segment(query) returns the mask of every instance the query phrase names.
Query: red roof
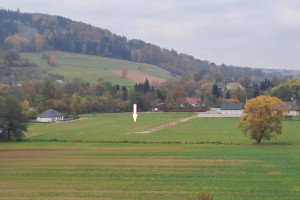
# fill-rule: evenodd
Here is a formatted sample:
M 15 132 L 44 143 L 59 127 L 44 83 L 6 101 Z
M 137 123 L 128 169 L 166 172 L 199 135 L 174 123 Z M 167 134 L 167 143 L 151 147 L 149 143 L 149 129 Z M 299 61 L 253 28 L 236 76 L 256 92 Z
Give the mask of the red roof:
M 201 98 L 193 97 L 187 97 L 186 99 L 186 103 L 191 104 L 196 104 L 200 102 L 201 102 Z

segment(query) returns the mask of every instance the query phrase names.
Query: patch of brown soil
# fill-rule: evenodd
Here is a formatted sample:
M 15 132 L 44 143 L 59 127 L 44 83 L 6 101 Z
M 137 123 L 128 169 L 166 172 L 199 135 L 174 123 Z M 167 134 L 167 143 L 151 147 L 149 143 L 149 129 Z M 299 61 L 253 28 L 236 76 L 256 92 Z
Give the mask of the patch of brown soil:
M 147 78 L 148 80 L 151 85 L 155 85 L 160 84 L 165 81 L 164 79 L 152 76 L 151 75 L 140 72 L 139 71 L 131 70 L 132 71 L 128 71 L 126 78 L 127 79 L 133 82 L 140 83 L 146 82 L 145 81 Z M 122 77 L 122 71 L 120 70 L 110 70 L 112 73 L 120 77 Z

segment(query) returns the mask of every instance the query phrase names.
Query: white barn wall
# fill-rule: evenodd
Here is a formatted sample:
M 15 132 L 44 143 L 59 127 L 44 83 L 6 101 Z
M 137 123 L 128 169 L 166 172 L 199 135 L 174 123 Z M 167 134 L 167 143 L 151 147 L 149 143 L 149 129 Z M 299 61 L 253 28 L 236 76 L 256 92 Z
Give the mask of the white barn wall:
M 52 122 L 63 121 L 64 119 L 63 115 L 62 117 L 47 118 L 43 118 L 37 117 L 37 122 L 41 122 L 46 123 Z
M 230 114 L 238 115 L 242 115 L 243 111 L 244 110 L 221 110 L 221 113 L 224 114 L 229 114 L 232 115 Z
M 37 117 L 37 122 L 52 122 L 52 118 L 43 118 Z
M 288 111 L 288 114 L 294 116 L 299 116 L 299 113 L 300 111 L 292 110 Z

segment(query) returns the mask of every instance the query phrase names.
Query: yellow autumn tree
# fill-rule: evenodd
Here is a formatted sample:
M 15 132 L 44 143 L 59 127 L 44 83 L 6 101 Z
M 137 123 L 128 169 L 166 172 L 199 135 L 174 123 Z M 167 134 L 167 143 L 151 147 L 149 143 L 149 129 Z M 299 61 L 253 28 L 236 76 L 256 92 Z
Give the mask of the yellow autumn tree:
M 285 103 L 279 99 L 275 97 L 261 96 L 252 99 L 247 102 L 244 108 L 244 114 L 240 117 L 240 121 L 236 127 L 240 128 L 245 135 L 249 134 L 251 139 L 256 140 L 257 144 L 260 144 L 262 139 L 267 140 L 274 138 L 278 135 L 281 134 L 282 128 L 281 122 L 284 118 L 285 113 L 287 112 L 287 108 Z
M 28 115 L 30 110 L 30 106 L 29 102 L 25 99 L 21 105 L 22 110 L 22 114 L 25 116 L 27 116 Z
M 43 48 L 44 44 L 44 40 L 42 35 L 38 34 L 35 34 L 34 39 L 35 48 L 37 52 L 40 52 Z
M 25 50 L 29 48 L 30 44 L 29 40 L 26 38 L 19 36 L 21 35 L 15 34 L 10 36 L 9 36 L 5 39 L 4 44 L 4 49 L 8 50 L 10 49 L 14 49 L 19 52 L 22 50 Z
M 6 84 L 0 83 L 0 96 L 4 96 L 8 95 L 8 94 L 10 91 L 10 86 Z

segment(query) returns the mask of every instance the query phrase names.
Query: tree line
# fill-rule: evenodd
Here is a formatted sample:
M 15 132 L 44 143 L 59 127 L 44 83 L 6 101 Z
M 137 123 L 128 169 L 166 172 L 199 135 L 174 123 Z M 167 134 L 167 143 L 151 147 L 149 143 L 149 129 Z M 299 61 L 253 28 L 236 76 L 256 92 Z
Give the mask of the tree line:
M 29 119 L 34 119 L 40 113 L 50 108 L 54 109 L 67 115 L 74 115 L 86 113 L 101 113 L 124 112 L 132 112 L 132 104 L 138 104 L 138 111 L 147 111 L 157 107 L 165 111 L 182 111 L 201 108 L 203 110 L 216 106 L 220 106 L 222 102 L 232 103 L 237 102 L 246 102 L 245 96 L 247 92 L 245 88 L 238 88 L 228 90 L 222 94 L 216 88 L 217 84 L 206 82 L 196 82 L 192 78 L 184 77 L 177 79 L 171 79 L 165 82 L 163 86 L 156 88 L 150 85 L 147 78 L 144 83 L 135 84 L 132 88 L 116 85 L 112 85 L 110 82 L 99 79 L 96 84 L 84 82 L 77 78 L 71 81 L 66 81 L 63 83 L 57 81 L 57 78 L 64 78 L 59 75 L 52 75 L 47 78 L 33 81 L 24 81 L 21 86 L 11 86 L 0 82 L 0 140 L 20 139 L 23 133 L 26 129 L 24 122 Z M 274 96 L 285 101 L 299 101 L 300 93 L 300 79 L 293 79 L 285 81 L 274 87 L 271 84 L 277 81 L 267 79 L 260 82 L 259 87 L 253 83 L 250 87 L 260 88 L 256 96 L 249 97 L 250 100 L 260 95 Z M 186 102 L 186 97 L 200 97 L 199 105 L 195 108 Z M 269 84 L 268 88 L 264 87 Z

